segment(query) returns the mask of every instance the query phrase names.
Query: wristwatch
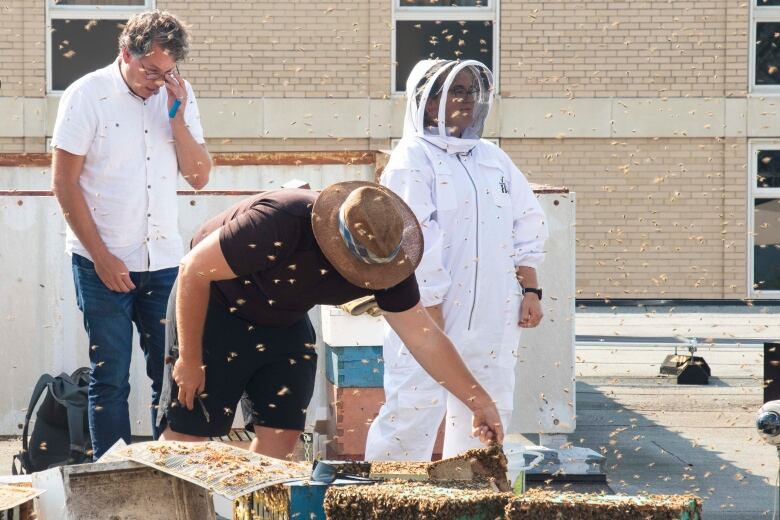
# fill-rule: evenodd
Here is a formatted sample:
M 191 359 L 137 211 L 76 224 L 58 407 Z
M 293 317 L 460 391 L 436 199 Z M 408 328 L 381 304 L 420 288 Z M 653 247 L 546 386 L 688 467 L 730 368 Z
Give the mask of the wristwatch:
M 541 301 L 542 299 L 542 289 L 540 288 L 523 288 L 522 290 L 522 294 L 524 295 L 529 292 L 537 295 L 539 300 Z

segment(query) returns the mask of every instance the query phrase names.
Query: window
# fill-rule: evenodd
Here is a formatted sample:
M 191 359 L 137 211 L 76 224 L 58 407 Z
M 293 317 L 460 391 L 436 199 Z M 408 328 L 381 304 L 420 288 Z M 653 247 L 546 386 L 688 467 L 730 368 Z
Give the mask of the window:
M 751 151 L 751 199 L 750 231 L 748 244 L 751 260 L 750 279 L 752 296 L 777 298 L 780 294 L 780 142 L 772 143 L 753 143 Z
M 452 59 L 475 59 L 484 63 L 497 75 L 497 0 L 394 0 L 393 58 L 394 66 L 392 70 L 392 92 L 397 93 L 405 93 L 405 82 L 414 65 L 421 59 L 431 58 Z
M 135 14 L 152 7 L 153 0 L 47 0 L 47 91 L 58 92 L 65 90 L 73 81 L 86 74 L 110 63 L 117 56 L 118 48 L 117 41 L 126 21 Z
M 750 0 L 752 7 L 750 72 L 750 89 L 754 92 L 780 92 L 780 0 Z

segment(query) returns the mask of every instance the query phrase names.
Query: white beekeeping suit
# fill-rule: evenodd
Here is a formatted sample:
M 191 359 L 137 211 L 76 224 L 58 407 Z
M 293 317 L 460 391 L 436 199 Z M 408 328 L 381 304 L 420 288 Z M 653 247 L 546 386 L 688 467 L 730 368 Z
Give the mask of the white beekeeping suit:
M 423 227 L 425 253 L 416 273 L 424 306 L 442 305 L 446 332 L 481 385 L 495 399 L 505 428 L 511 419 L 515 383 L 514 371 L 521 330 L 518 324 L 521 292 L 515 273 L 517 266 L 538 267 L 544 257 L 543 247 L 547 234 L 545 216 L 526 179 L 502 150 L 480 137 L 492 98 L 492 74 L 479 61 L 424 61 L 418 62 L 407 81 L 407 105 L 403 138 L 394 150 L 380 181 L 406 200 Z M 369 431 L 366 450 L 366 460 L 430 460 L 438 428 L 447 414 L 443 457 L 451 456 L 481 445 L 472 435 L 472 413 L 431 378 L 413 358 L 397 335 L 388 327 L 383 348 L 385 403 Z M 441 98 L 437 118 L 426 113 L 429 99 Z

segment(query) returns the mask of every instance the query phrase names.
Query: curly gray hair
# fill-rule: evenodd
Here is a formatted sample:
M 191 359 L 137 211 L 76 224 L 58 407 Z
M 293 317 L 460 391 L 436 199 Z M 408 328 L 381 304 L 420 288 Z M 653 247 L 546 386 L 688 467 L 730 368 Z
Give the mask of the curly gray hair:
M 187 27 L 173 15 L 165 11 L 155 9 L 137 14 L 128 20 L 119 38 L 119 49 L 125 49 L 136 58 L 144 56 L 150 53 L 154 44 L 159 45 L 172 57 L 178 62 L 186 58 L 189 50 L 189 33 Z

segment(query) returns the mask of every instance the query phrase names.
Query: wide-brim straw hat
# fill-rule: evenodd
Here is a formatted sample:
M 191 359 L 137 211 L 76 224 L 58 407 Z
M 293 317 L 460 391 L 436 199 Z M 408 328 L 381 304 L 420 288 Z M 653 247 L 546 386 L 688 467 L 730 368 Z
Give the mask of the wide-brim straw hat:
M 317 198 L 312 209 L 312 227 L 317 242 L 325 257 L 346 280 L 359 287 L 376 290 L 392 287 L 409 277 L 420 263 L 424 248 L 422 231 L 414 213 L 400 197 L 387 188 L 376 183 L 361 181 L 348 181 L 334 184 L 324 189 Z M 339 214 L 345 201 L 357 189 L 369 186 L 373 190 L 379 190 L 390 201 L 391 211 L 396 211 L 403 224 L 399 251 L 389 262 L 380 264 L 367 263 L 349 248 L 340 230 Z M 371 204 L 371 200 L 364 200 L 362 204 Z M 372 208 L 367 207 L 369 215 Z

